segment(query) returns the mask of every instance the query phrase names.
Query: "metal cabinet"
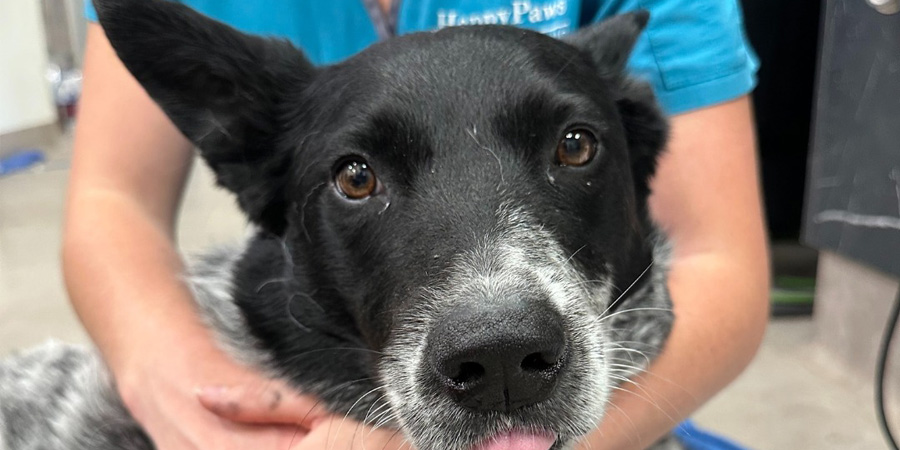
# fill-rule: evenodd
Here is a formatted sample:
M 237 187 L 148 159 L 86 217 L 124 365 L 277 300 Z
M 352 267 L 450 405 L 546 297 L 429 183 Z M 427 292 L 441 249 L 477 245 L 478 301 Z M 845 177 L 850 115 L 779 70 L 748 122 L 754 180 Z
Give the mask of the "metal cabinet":
M 812 152 L 810 161 L 804 229 L 804 240 L 814 247 L 831 250 L 900 277 L 900 14 L 892 12 L 900 9 L 900 0 L 828 0 L 825 5 L 814 118 Z

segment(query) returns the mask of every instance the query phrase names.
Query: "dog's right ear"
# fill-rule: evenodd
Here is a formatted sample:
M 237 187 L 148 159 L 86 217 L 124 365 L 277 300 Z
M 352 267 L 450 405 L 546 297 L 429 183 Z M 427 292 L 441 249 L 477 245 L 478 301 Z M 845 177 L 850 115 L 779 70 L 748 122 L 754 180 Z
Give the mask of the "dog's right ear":
M 279 152 L 276 140 L 281 132 L 283 117 L 280 104 L 288 90 L 301 90 L 317 73 L 303 54 L 288 42 L 250 36 L 200 14 L 183 5 L 163 0 L 93 0 L 101 25 L 117 54 L 127 68 L 185 136 L 195 144 L 216 175 L 219 184 L 235 193 L 242 208 L 253 222 L 274 233 L 281 234 L 286 224 L 287 199 L 284 191 L 291 155 Z
M 587 27 L 565 37 L 565 41 L 583 51 L 587 52 L 603 76 L 617 77 L 623 74 L 628 60 L 638 38 L 647 25 L 650 15 L 645 9 L 614 16 L 596 24 Z

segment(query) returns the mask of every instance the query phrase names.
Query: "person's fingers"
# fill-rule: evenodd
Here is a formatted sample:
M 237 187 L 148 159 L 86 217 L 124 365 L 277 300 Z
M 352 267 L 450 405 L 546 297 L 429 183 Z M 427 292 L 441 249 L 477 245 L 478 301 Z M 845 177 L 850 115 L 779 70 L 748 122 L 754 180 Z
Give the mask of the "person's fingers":
M 244 385 L 227 387 L 207 387 L 196 390 L 198 399 L 205 408 L 223 418 L 237 422 L 260 424 L 288 424 L 297 425 L 308 430 L 318 421 L 328 414 L 320 403 L 312 397 L 299 394 L 285 385 L 278 382 L 268 381 L 264 383 L 253 383 Z
M 292 446 L 290 450 L 412 450 L 413 448 L 399 431 L 393 429 L 383 428 L 374 429 L 348 418 L 333 416 L 319 422 L 304 439 Z
M 233 450 L 256 449 L 286 449 L 303 440 L 309 432 L 296 425 L 271 425 L 243 424 L 220 418 L 213 417 L 213 425 L 205 429 L 192 431 L 198 433 L 192 441 L 195 445 L 185 448 L 206 450 L 210 449 Z M 167 450 L 163 446 L 157 450 Z M 177 450 L 182 450 L 179 446 Z

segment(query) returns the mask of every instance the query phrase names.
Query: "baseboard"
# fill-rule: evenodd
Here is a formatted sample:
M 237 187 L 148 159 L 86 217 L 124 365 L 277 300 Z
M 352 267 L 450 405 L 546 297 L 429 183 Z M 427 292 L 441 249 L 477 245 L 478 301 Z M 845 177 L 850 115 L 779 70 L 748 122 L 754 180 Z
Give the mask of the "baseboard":
M 62 136 L 62 131 L 56 122 L 44 125 L 28 128 L 10 133 L 0 134 L 0 156 L 5 156 L 17 150 L 29 148 L 35 148 L 42 149 L 53 144 Z

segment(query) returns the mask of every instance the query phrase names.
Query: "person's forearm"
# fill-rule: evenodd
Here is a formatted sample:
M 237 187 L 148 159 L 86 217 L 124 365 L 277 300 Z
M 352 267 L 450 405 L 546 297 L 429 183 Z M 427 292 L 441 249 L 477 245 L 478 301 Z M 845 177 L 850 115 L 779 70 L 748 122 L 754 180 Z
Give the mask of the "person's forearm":
M 652 365 L 649 373 L 637 377 L 633 383 L 623 385 L 624 390 L 617 390 L 612 401 L 615 407 L 610 408 L 601 428 L 590 435 L 580 448 L 587 449 L 644 449 L 685 418 L 737 376 L 752 358 L 760 341 L 766 318 L 766 302 L 761 300 L 767 293 L 766 270 L 748 271 L 746 265 L 729 260 L 728 256 L 710 254 L 690 257 L 677 261 L 671 268 L 669 284 L 673 298 L 688 299 L 693 304 L 686 308 L 675 307 L 676 321 L 664 351 Z
M 134 350 L 158 348 L 162 341 L 176 338 L 184 345 L 194 345 L 188 337 L 206 333 L 193 308 L 189 291 L 181 279 L 182 263 L 172 244 L 168 233 L 130 200 L 117 193 L 98 191 L 82 192 L 70 199 L 69 208 L 91 213 L 70 213 L 66 227 L 63 254 L 66 283 L 73 306 L 91 336 L 114 371 L 119 372 L 135 363 L 134 359 L 151 356 Z M 152 337 L 153 342 L 138 342 Z
M 191 146 L 122 66 L 98 25 L 88 25 L 84 88 L 79 121 L 75 136 L 73 161 L 68 192 L 63 249 L 63 268 L 70 300 L 87 330 L 114 371 L 118 372 L 152 349 L 155 342 L 140 342 L 152 338 L 160 342 L 170 336 L 178 336 L 186 342 L 203 330 L 191 309 L 190 293 L 180 279 L 182 264 L 174 246 L 174 225 L 178 205 L 192 157 Z

